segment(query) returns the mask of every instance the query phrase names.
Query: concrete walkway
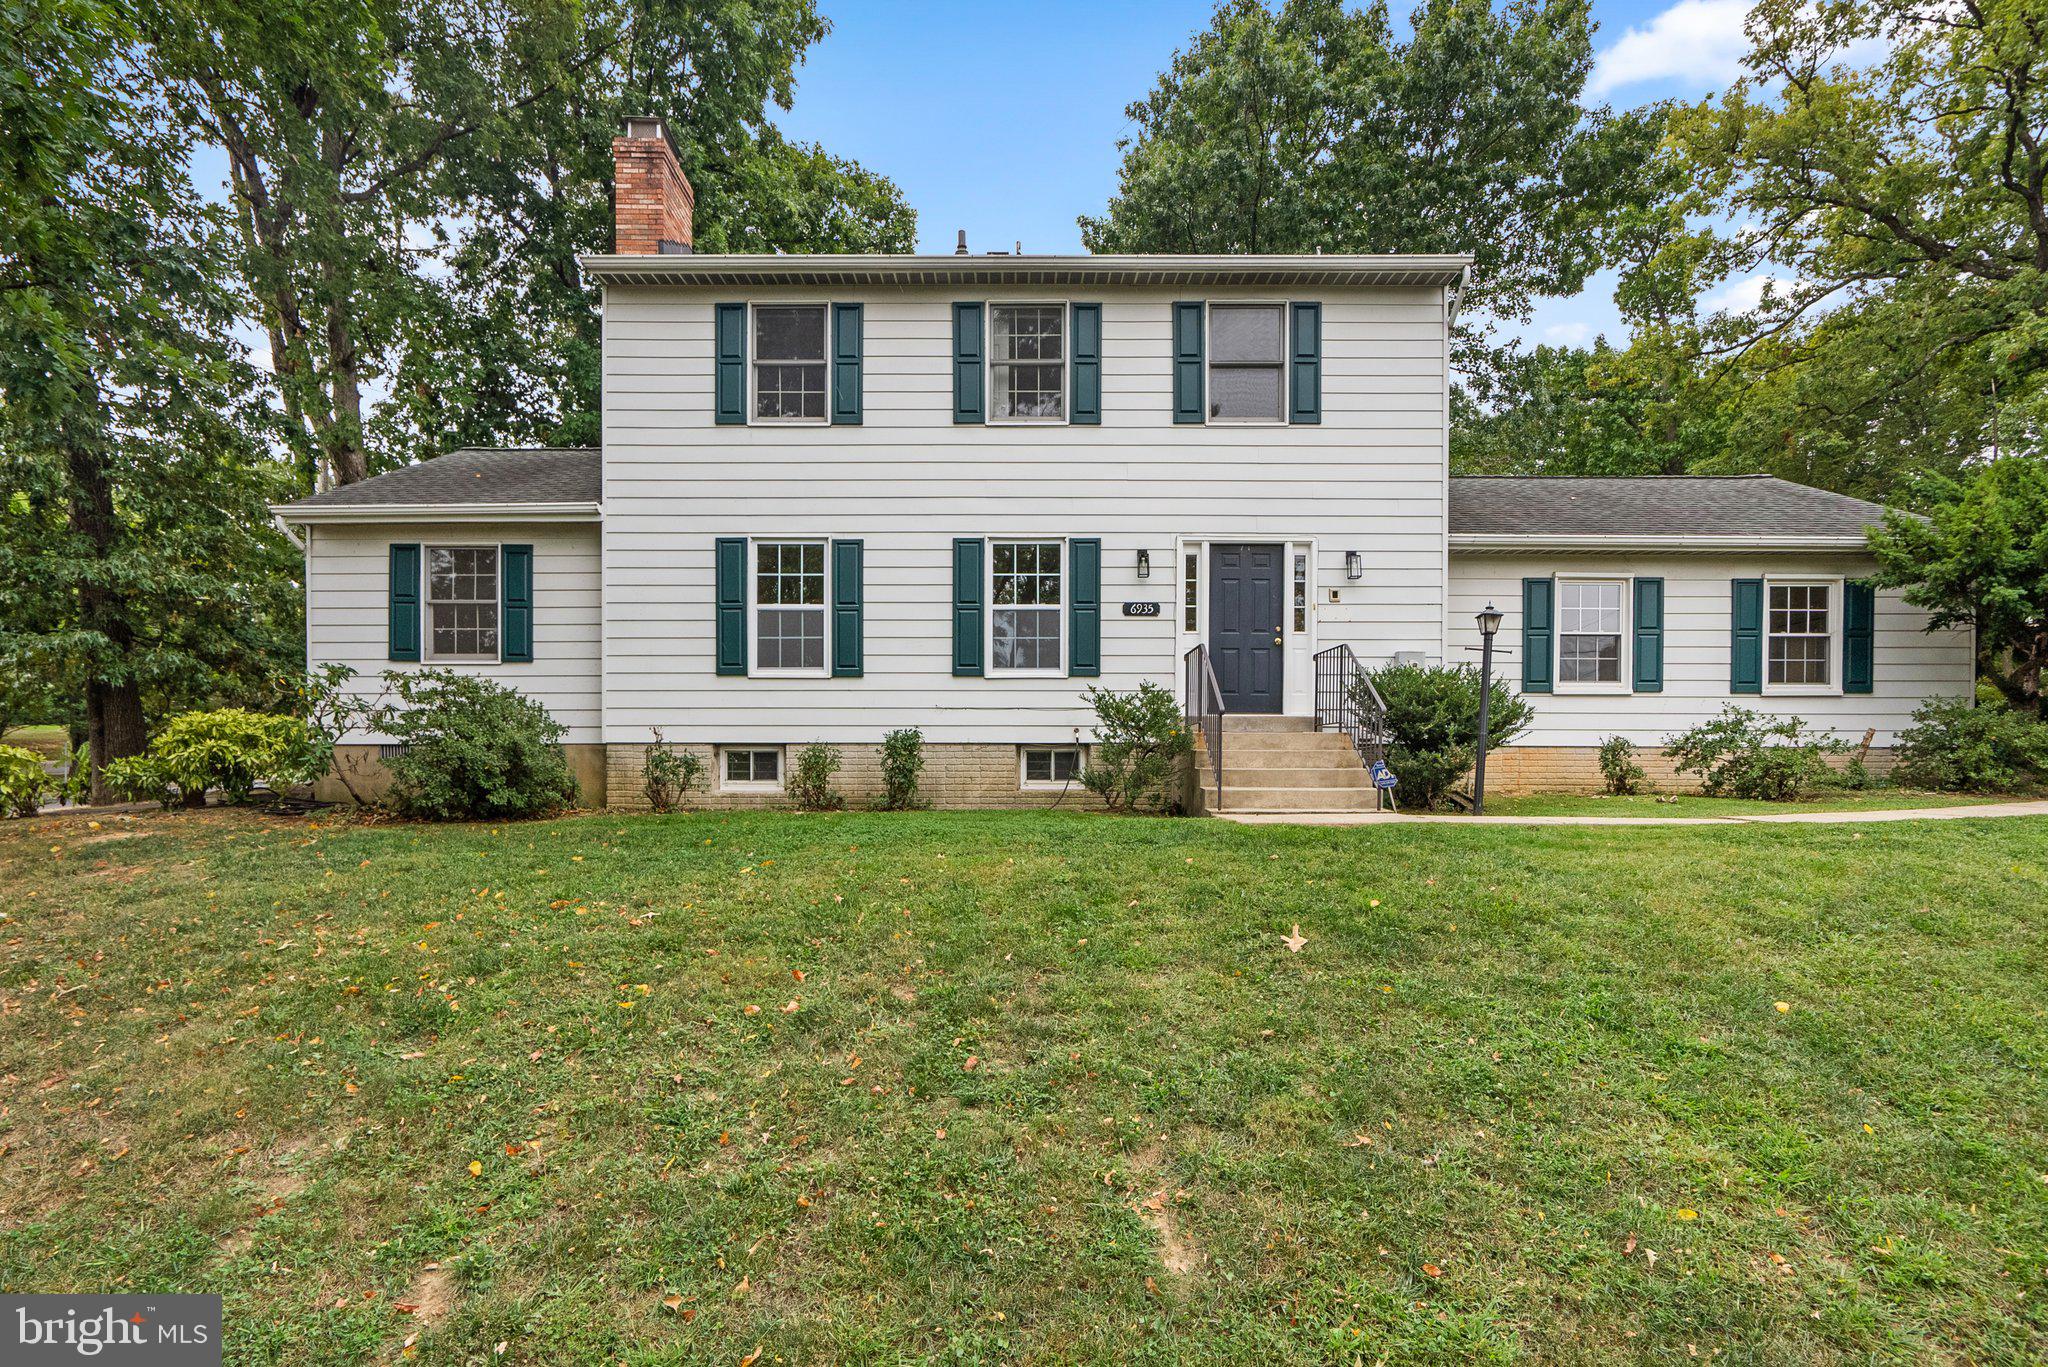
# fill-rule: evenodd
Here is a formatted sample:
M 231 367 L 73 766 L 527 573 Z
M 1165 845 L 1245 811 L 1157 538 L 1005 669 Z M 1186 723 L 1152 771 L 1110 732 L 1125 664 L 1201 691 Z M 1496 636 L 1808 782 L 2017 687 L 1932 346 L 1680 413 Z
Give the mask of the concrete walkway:
M 1249 825 L 1294 824 L 1321 826 L 1359 826 L 1403 823 L 1448 826 L 1485 825 L 1542 826 L 1735 826 L 1757 824 L 1853 824 L 1918 820 L 1945 820 L 2048 816 L 2048 799 L 1934 808 L 1761 813 L 1743 816 L 1659 816 L 1625 817 L 1584 815 L 1472 816 L 1342 812 L 1214 813 L 1221 819 Z

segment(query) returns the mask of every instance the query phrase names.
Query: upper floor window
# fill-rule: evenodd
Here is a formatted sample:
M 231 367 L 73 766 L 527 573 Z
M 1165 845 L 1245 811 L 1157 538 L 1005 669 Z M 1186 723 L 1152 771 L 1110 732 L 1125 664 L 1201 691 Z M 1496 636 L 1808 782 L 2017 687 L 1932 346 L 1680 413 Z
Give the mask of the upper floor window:
M 820 422 L 827 421 L 826 306 L 818 305 L 757 305 L 753 310 L 753 414 L 759 421 Z
M 1831 682 L 1832 633 L 1830 605 L 1831 585 L 1818 583 L 1771 583 L 1769 589 L 1767 680 L 1771 685 L 1826 686 Z
M 1065 306 L 1061 304 L 1031 305 L 991 305 L 990 310 L 990 416 L 997 421 L 1060 421 L 1066 416 L 1066 386 Z
M 1063 668 L 1064 599 L 1063 594 L 1063 543 L 1058 541 L 995 541 L 991 547 L 990 662 L 995 671 L 1022 672 L 1055 672 Z
M 442 661 L 496 661 L 499 657 L 499 553 L 497 547 L 431 547 L 427 548 L 428 659 Z
M 1209 417 L 1213 421 L 1282 422 L 1284 415 L 1285 308 L 1279 304 L 1212 304 L 1209 309 L 1208 382 Z
M 760 541 L 754 543 L 755 571 L 753 577 L 756 672 L 826 673 L 826 545 L 821 541 Z
M 1563 684 L 1621 684 L 1624 585 L 1620 580 L 1564 580 L 1558 582 L 1558 683 Z

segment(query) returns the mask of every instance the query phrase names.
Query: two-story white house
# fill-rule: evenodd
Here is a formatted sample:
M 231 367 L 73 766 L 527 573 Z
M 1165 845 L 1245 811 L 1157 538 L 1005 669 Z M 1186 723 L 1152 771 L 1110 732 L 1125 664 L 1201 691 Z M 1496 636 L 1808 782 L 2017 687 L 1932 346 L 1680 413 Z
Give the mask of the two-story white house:
M 279 507 L 305 542 L 309 661 L 351 665 L 368 691 L 383 670 L 439 666 L 483 672 L 542 701 L 559 720 L 589 801 L 641 804 L 641 758 L 655 731 L 708 757 L 711 804 L 776 801 L 794 748 L 816 740 L 839 746 L 850 796 L 874 790 L 883 734 L 917 726 L 927 739 L 926 794 L 941 805 L 1079 803 L 1076 775 L 1093 720 L 1083 691 L 1154 681 L 1177 690 L 1205 735 L 1204 785 L 1217 802 L 1207 737 L 1220 739 L 1225 807 L 1304 809 L 1370 805 L 1363 769 L 1331 703 L 1353 670 L 1389 661 L 1476 662 L 1476 615 L 1491 602 L 1505 614 L 1496 667 L 1536 702 L 1536 727 L 1491 768 L 1499 786 L 1587 786 L 1594 747 L 1616 733 L 1650 747 L 1730 703 L 1800 714 L 1853 741 L 1874 729 L 1878 757 L 1922 698 L 1971 692 L 1973 643 L 1863 582 L 1873 505 L 1772 479 L 1450 479 L 1447 340 L 1470 263 L 1460 256 L 699 255 L 691 252 L 691 192 L 658 120 L 632 120 L 618 141 L 616 251 L 581 263 L 603 289 L 603 444 L 598 450 L 467 450 Z

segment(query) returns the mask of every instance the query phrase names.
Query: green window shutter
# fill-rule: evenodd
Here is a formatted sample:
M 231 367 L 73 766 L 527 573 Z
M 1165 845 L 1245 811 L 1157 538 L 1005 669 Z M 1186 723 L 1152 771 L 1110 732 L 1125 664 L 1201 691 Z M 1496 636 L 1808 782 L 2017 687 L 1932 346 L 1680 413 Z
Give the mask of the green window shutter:
M 1204 342 L 1205 304 L 1197 302 L 1175 302 L 1172 306 L 1173 388 L 1173 421 L 1177 424 L 1199 424 L 1205 422 L 1204 367 Z
M 747 309 L 745 303 L 720 303 L 715 306 L 715 422 L 719 425 L 744 425 L 746 420 Z
M 1731 582 L 1731 671 L 1730 692 L 1737 694 L 1758 694 L 1762 693 L 1763 665 L 1764 580 L 1760 579 L 1736 579 Z
M 978 538 L 956 538 L 953 544 L 953 674 L 957 676 L 981 676 L 983 672 L 983 641 L 984 589 L 983 580 L 984 542 Z
M 862 423 L 863 306 L 858 303 L 839 303 L 831 306 L 832 327 L 831 332 L 832 353 L 831 420 L 834 425 L 858 425 Z
M 984 422 L 984 305 L 978 302 L 956 302 L 953 306 L 954 355 L 954 423 L 959 424 L 978 424 Z
M 1097 303 L 1075 303 L 1071 307 L 1071 394 L 1068 417 L 1073 424 L 1099 425 L 1101 418 L 1101 305 Z
M 1554 582 L 1550 577 L 1523 579 L 1522 624 L 1522 692 L 1527 693 L 1547 693 L 1552 692 L 1554 648 Z
M 747 611 L 747 565 L 748 543 L 745 538 L 717 538 L 715 547 L 716 601 L 716 673 L 720 675 L 743 676 L 748 672 Z
M 831 672 L 834 677 L 860 677 L 864 667 L 864 545 L 861 539 L 836 539 L 831 542 L 832 572 L 832 645 Z
M 508 544 L 500 547 L 501 625 L 501 661 L 507 663 L 527 663 L 533 660 L 533 546 Z
M 1638 577 L 1634 581 L 1632 689 L 1636 692 L 1654 693 L 1663 691 L 1664 599 L 1664 579 Z
M 1850 581 L 1844 587 L 1843 692 L 1851 694 L 1871 694 L 1874 688 L 1874 641 L 1875 593 L 1873 584 L 1862 581 Z
M 1289 422 L 1297 424 L 1319 424 L 1321 412 L 1321 324 L 1320 303 L 1298 302 L 1291 305 L 1292 320 L 1289 377 Z
M 1069 675 L 1073 677 L 1097 677 L 1101 671 L 1101 541 L 1096 538 L 1076 538 L 1069 541 L 1070 584 L 1069 589 Z
M 421 657 L 421 544 L 394 544 L 389 546 L 389 610 L 388 615 L 389 659 L 393 661 L 418 661 Z

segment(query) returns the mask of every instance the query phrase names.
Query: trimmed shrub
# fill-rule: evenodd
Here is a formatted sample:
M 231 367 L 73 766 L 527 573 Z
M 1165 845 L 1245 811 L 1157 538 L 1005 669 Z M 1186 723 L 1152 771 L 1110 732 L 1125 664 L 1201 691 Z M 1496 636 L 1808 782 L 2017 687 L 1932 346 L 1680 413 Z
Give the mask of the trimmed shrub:
M 841 767 L 841 756 L 837 747 L 821 743 L 813 743 L 805 746 L 799 751 L 785 785 L 788 795 L 799 810 L 815 812 L 837 810 L 845 806 L 843 796 L 834 789 L 831 780 Z
M 1603 741 L 1598 752 L 1598 761 L 1608 795 L 1625 796 L 1641 793 L 1644 789 L 1645 770 L 1634 761 L 1635 748 L 1632 742 L 1621 736 L 1612 736 Z
M 1771 718 L 1729 703 L 1716 718 L 1666 740 L 1666 747 L 1679 773 L 1700 773 L 1705 794 L 1764 801 L 1793 801 L 1830 781 L 1829 755 L 1846 753 L 1851 747 L 1839 740 L 1818 735 L 1798 716 Z
M 888 732 L 883 741 L 880 761 L 883 790 L 878 803 L 885 810 L 911 810 L 925 805 L 918 795 L 919 780 L 924 764 L 922 732 L 916 728 L 904 728 Z
M 2009 792 L 2048 783 L 2048 723 L 1998 701 L 1971 706 L 1965 699 L 1928 702 L 1914 712 L 1914 725 L 1899 735 L 1894 780 L 1917 787 L 1946 791 Z
M 1437 666 L 1390 664 L 1369 675 L 1387 707 L 1388 742 L 1386 759 L 1396 778 L 1400 799 L 1413 806 L 1432 809 L 1441 805 L 1450 789 L 1472 769 L 1476 756 L 1480 685 L 1478 669 L 1469 665 Z M 1529 728 L 1534 708 L 1498 678 L 1491 686 L 1488 727 L 1490 746 L 1503 746 Z M 1371 697 L 1362 684 L 1354 687 L 1353 703 L 1362 711 L 1370 711 Z
M 247 802 L 258 781 L 278 786 L 303 780 L 317 755 L 304 722 L 294 717 L 255 713 L 237 707 L 175 715 L 152 737 L 144 754 L 111 762 L 105 771 L 108 785 L 131 797 L 157 800 L 167 807 L 177 800 L 188 806 L 203 805 L 207 791 L 218 788 L 229 803 Z
M 540 703 L 492 681 L 447 670 L 429 669 L 415 672 L 390 671 L 383 677 L 398 701 L 377 711 L 375 726 L 404 747 L 387 765 L 394 781 L 388 801 L 400 814 L 434 820 L 525 818 L 553 813 L 573 804 L 578 793 L 560 741 L 566 730 Z
M 1193 745 L 1180 706 L 1171 692 L 1148 681 L 1128 694 L 1092 687 L 1084 695 L 1096 713 L 1095 744 L 1081 781 L 1113 811 L 1166 810 L 1171 800 L 1170 787 L 1180 760 L 1192 752 Z
M 653 741 L 647 749 L 644 762 L 645 792 L 653 811 L 664 813 L 676 811 L 704 773 L 704 761 L 695 752 L 678 749 L 666 742 L 660 728 L 653 728 Z
M 17 816 L 34 816 L 44 801 L 57 792 L 57 783 L 44 772 L 42 757 L 35 752 L 19 747 L 0 744 L 0 811 Z

